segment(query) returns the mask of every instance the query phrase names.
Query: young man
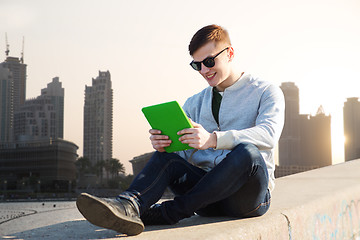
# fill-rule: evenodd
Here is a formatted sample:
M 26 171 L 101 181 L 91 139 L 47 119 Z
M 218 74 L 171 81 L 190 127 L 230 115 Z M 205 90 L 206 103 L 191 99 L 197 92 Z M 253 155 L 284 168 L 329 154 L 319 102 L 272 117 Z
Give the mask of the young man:
M 176 153 L 166 153 L 164 149 L 172 142 L 158 130 L 150 129 L 150 140 L 156 152 L 142 171 L 134 180 L 129 189 L 122 193 L 115 199 L 98 198 L 87 194 L 80 195 L 77 201 L 77 206 L 86 219 L 93 224 L 130 235 L 136 235 L 143 231 L 144 225 L 157 224 L 174 224 L 181 220 L 196 214 L 203 216 L 227 216 L 240 218 L 260 216 L 266 213 L 270 205 L 270 193 L 274 186 L 274 174 L 275 166 L 273 156 L 274 148 L 280 136 L 284 121 L 284 99 L 280 88 L 246 74 L 236 72 L 232 65 L 234 53 L 227 31 L 220 26 L 210 25 L 199 30 L 193 37 L 188 48 L 193 60 L 190 65 L 203 76 L 210 86 L 188 99 L 183 108 L 195 127 L 178 132 L 181 143 L 189 144 L 193 149 Z M 175 194 L 175 199 L 156 204 L 168 186 Z

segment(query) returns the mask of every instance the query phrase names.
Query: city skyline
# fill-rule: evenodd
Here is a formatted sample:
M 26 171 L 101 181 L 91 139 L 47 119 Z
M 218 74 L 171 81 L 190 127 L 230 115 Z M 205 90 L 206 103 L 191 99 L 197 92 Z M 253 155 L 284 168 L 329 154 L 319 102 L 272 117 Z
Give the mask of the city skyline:
M 149 2 L 145 1 L 127 2 L 123 1 L 91 2 L 86 1 L 50 3 L 43 1 L 28 2 L 24 1 L 4 1 L 0 2 L 0 19 L 3 23 L 0 28 L 0 58 L 5 59 L 5 32 L 7 32 L 10 49 L 10 56 L 20 57 L 22 48 L 22 37 L 25 36 L 24 62 L 28 65 L 26 95 L 28 99 L 37 96 L 40 87 L 45 85 L 53 76 L 59 76 L 66 90 L 65 103 L 64 138 L 79 145 L 78 154 L 82 154 L 83 88 L 99 70 L 108 70 L 112 73 L 114 94 L 114 151 L 113 156 L 125 164 L 127 173 L 132 171 L 128 160 L 152 150 L 148 137 L 149 126 L 141 112 L 141 107 L 177 99 L 182 104 L 190 96 L 207 87 L 206 82 L 188 65 L 191 60 L 186 47 L 195 31 L 205 25 L 215 23 L 228 28 L 235 51 L 234 63 L 242 70 L 280 86 L 281 82 L 294 81 L 301 90 L 300 113 L 310 113 L 314 115 L 319 105 L 323 105 L 326 113 L 332 116 L 333 163 L 342 162 L 344 158 L 342 108 L 346 98 L 360 96 L 359 90 L 354 87 L 360 76 L 356 61 L 360 54 L 359 17 L 360 3 L 352 1 L 304 1 L 294 4 L 287 1 L 226 1 L 222 2 L 223 10 L 215 12 L 214 7 L 220 4 L 216 1 L 207 1 L 207 5 L 201 2 L 185 1 L 170 4 L 165 1 Z
M 110 72 L 108 71 L 103 72 L 99 70 L 99 76 L 95 78 L 92 78 L 92 82 L 93 86 L 89 86 L 85 85 L 84 117 L 86 115 L 86 111 L 89 112 L 88 107 L 89 109 L 90 102 L 100 102 L 102 98 L 102 102 L 111 102 L 112 106 L 112 93 Z M 327 118 L 331 119 L 331 116 L 326 116 L 323 109 L 322 105 L 320 106 L 316 115 L 306 114 L 299 114 L 300 105 L 299 90 L 294 82 L 283 82 L 280 86 L 284 92 L 285 98 L 287 103 L 286 108 L 290 115 L 296 115 L 303 119 L 314 119 L 322 115 Z M 54 77 L 51 82 L 47 84 L 47 88 L 41 89 L 41 95 L 36 98 L 25 99 L 25 104 L 22 108 L 29 104 L 35 104 L 31 102 L 42 100 L 41 98 L 50 97 L 61 96 L 61 102 L 62 109 L 59 120 L 63 118 L 63 114 L 64 88 L 62 88 L 62 84 L 59 80 L 59 77 Z M 96 123 L 98 120 L 94 116 L 100 117 L 104 115 L 104 106 L 100 106 L 98 105 L 91 107 L 98 110 L 90 114 Z M 100 154 L 99 157 L 95 162 L 101 159 L 110 159 L 112 154 L 112 142 L 110 139 L 110 143 L 105 144 L 110 146 L 110 153 Z M 85 143 L 87 138 L 92 139 L 99 139 L 96 137 L 86 138 L 85 117 L 84 119 L 84 133 L 83 138 Z M 104 93 L 110 91 L 110 99 L 104 100 Z M 347 100 L 358 103 L 358 98 L 354 97 L 352 98 L 347 98 Z M 48 101 L 50 105 L 60 100 L 54 100 Z M 81 156 L 90 157 L 85 154 L 77 153 Z M 60 131 L 58 135 L 62 138 L 63 133 Z M 287 95 L 285 91 L 293 93 L 291 95 Z M 296 164 L 292 166 L 303 166 L 300 164 Z M 64 130 L 61 123 L 60 130 Z M 8 56 L 11 59 L 16 57 Z M 111 119 L 112 117 L 112 107 L 111 108 Z M 99 147 L 93 147 L 95 150 Z M 298 159 L 301 159 L 300 153 Z M 317 166 L 316 163 L 312 168 Z M 98 114 L 99 110 L 102 114 Z M 330 163 L 332 160 L 330 155 L 330 157 Z M 283 130 L 286 131 L 286 126 Z M 343 103 L 346 105 L 347 101 Z M 56 130 L 59 130 L 57 126 Z M 292 131 L 295 129 L 289 129 Z M 112 123 L 112 118 L 110 122 Z M 294 91 L 295 88 L 296 94 Z M 111 131 L 112 133 L 112 126 Z

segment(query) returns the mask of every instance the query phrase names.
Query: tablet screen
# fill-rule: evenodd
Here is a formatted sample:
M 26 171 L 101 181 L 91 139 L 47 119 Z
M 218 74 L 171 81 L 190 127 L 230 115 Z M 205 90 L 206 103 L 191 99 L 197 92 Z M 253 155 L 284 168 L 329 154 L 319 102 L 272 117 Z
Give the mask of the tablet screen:
M 177 132 L 186 128 L 191 128 L 193 127 L 190 121 L 181 107 L 177 101 L 173 101 L 142 108 L 142 110 L 152 129 L 162 130 L 161 131 L 163 135 L 167 135 L 172 141 L 171 145 L 165 148 L 166 152 L 171 152 L 180 151 L 188 149 L 192 149 L 187 144 L 183 144 L 179 141 L 180 135 L 177 135 Z

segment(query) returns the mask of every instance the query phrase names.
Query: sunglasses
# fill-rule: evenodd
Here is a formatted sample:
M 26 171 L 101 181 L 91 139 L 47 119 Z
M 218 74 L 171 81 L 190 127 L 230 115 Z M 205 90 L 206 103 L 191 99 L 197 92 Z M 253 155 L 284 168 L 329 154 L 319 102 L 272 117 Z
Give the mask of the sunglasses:
M 192 61 L 190 64 L 193 69 L 197 71 L 200 71 L 201 69 L 201 63 L 202 63 L 208 68 L 214 67 L 215 65 L 215 58 L 223 52 L 228 49 L 230 48 L 228 47 L 227 47 L 220 52 L 214 56 L 212 57 L 208 57 L 206 58 L 202 61 L 198 62 Z

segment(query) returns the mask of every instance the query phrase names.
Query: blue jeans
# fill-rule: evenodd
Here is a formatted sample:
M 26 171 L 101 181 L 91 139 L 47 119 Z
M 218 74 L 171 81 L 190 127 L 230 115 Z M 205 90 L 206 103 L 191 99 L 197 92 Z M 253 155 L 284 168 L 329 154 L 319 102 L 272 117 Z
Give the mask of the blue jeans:
M 195 213 L 202 216 L 227 216 L 240 218 L 260 216 L 266 213 L 270 205 L 270 193 L 268 189 L 268 174 L 266 165 L 257 147 L 251 144 L 239 144 L 217 165 L 212 170 L 208 172 L 191 164 L 175 153 L 165 153 L 155 152 L 145 167 L 136 177 L 127 191 L 135 195 L 140 206 L 140 213 L 142 213 L 159 200 L 168 186 L 176 194 L 173 200 L 166 201 L 161 204 L 161 209 L 165 219 L 170 223 L 175 223 L 182 219 L 192 216 Z

